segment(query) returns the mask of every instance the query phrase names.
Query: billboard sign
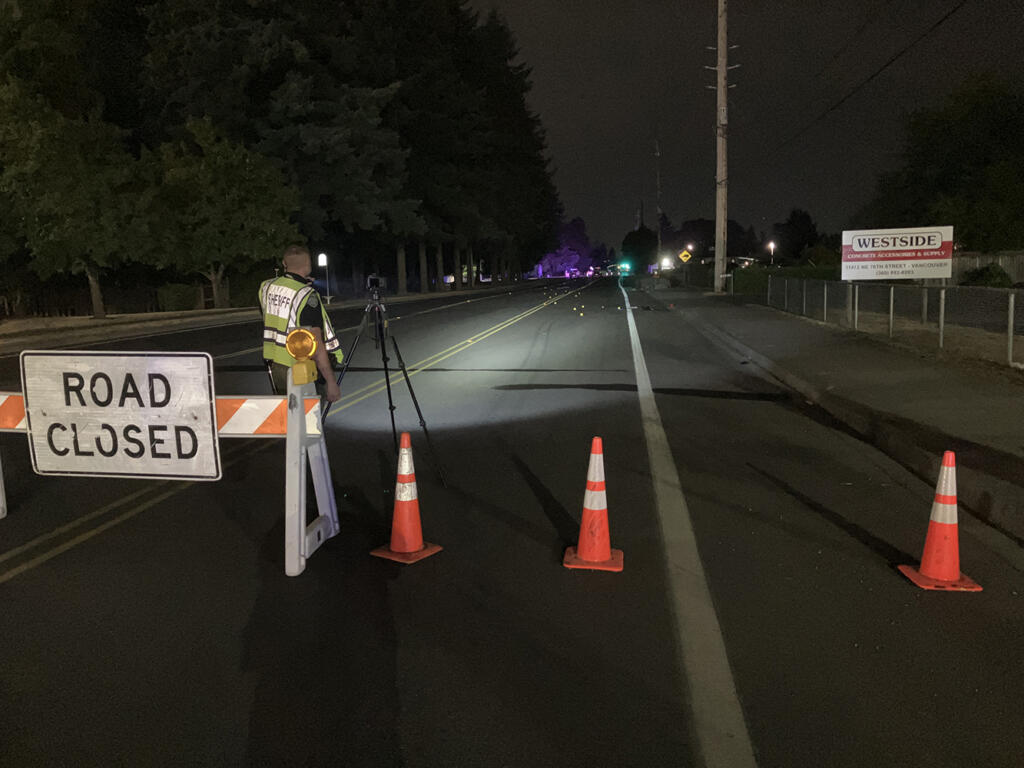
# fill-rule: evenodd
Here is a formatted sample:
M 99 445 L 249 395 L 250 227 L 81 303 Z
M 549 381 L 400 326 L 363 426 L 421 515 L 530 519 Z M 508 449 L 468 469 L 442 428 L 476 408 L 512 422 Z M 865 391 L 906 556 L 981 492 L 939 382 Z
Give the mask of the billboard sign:
M 41 475 L 59 475 L 217 480 L 221 475 L 212 361 L 208 353 L 41 351 L 21 352 L 22 383 L 33 469 Z
M 842 280 L 875 280 L 947 278 L 952 274 L 953 226 L 847 231 L 842 232 Z

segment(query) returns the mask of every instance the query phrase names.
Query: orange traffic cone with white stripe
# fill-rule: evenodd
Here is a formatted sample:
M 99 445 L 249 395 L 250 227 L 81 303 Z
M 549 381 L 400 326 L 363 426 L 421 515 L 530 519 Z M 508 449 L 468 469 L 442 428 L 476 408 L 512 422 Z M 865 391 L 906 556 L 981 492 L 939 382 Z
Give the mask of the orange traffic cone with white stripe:
M 610 537 L 608 523 L 602 437 L 593 437 L 578 544 L 578 547 L 568 547 L 563 557 L 563 565 L 568 568 L 597 570 L 619 572 L 623 570 L 624 564 L 623 551 L 610 548 Z
M 904 564 L 897 568 L 920 588 L 931 590 L 962 591 L 981 591 L 982 587 L 960 571 L 958 537 L 958 526 L 955 469 L 955 454 L 948 450 L 944 454 L 931 512 L 929 526 L 919 570 Z
M 410 436 L 406 431 L 401 434 L 390 545 L 372 550 L 370 554 L 376 556 L 407 564 L 414 563 L 440 551 L 442 547 L 435 544 L 425 543 L 423 540 Z

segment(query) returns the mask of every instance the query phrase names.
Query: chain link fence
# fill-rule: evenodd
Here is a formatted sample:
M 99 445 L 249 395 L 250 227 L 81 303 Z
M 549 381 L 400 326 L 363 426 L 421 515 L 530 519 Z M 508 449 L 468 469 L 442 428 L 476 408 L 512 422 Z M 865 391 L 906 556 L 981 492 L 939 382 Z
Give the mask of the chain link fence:
M 851 282 L 766 275 L 766 280 L 736 280 L 735 272 L 728 281 L 728 291 L 744 298 L 817 321 L 887 337 L 908 346 L 937 348 L 1024 369 L 1024 290 L 965 286 L 928 286 L 871 282 Z M 684 284 L 707 290 L 707 275 L 697 270 L 680 270 L 678 277 Z

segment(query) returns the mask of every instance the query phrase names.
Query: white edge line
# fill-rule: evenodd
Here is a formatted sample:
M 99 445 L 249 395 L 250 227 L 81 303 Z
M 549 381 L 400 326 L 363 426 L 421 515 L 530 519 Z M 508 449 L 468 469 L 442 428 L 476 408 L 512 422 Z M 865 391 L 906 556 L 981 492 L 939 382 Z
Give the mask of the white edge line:
M 656 506 L 665 549 L 666 566 L 678 641 L 688 692 L 695 733 L 704 763 L 709 768 L 755 768 L 756 761 L 729 664 L 724 641 L 702 564 L 690 516 L 671 451 L 657 407 L 628 295 L 620 281 L 619 287 L 624 297 L 642 421 L 652 477 Z

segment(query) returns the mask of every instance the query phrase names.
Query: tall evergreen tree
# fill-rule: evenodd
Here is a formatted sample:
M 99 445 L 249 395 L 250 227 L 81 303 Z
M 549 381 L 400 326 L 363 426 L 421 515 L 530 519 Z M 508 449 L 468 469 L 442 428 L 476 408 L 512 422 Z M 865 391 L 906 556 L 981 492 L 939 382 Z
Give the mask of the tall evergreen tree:
M 10 75 L 0 88 L 0 154 L 3 158 L 0 192 L 11 204 L 19 231 L 31 253 L 30 267 L 42 278 L 64 272 L 87 275 L 94 317 L 105 317 L 100 281 L 103 270 L 137 258 L 148 242 L 148 220 L 144 212 L 155 189 L 140 171 L 139 162 L 123 148 L 123 132 L 100 120 L 98 110 L 86 118 L 68 118 L 52 107 L 46 99 Z
M 878 227 L 954 225 L 957 242 L 964 247 L 989 251 L 1024 247 L 1024 133 L 1024 91 L 1019 83 L 1012 84 L 988 77 L 969 81 L 953 92 L 941 106 L 916 112 L 909 121 L 901 167 L 879 177 L 874 198 L 855 218 L 855 227 Z
M 187 124 L 188 140 L 164 144 L 160 149 L 159 241 L 164 244 L 160 257 L 165 265 L 201 275 L 210 281 L 215 307 L 227 306 L 221 283 L 229 268 L 245 271 L 250 265 L 261 262 L 270 263 L 290 243 L 301 239 L 297 229 L 289 220 L 300 204 L 298 192 L 287 185 L 278 169 L 266 158 L 221 137 L 208 120 L 194 120 Z
M 556 241 L 557 228 L 562 212 L 546 151 L 545 135 L 539 116 L 528 107 L 527 97 L 531 87 L 529 67 L 519 61 L 519 52 L 511 31 L 496 11 L 491 11 L 484 23 L 476 31 L 479 60 L 472 63 L 468 74 L 477 89 L 484 94 L 485 112 L 490 129 L 487 160 L 484 165 L 487 186 L 495 192 L 488 199 L 488 215 L 501 220 L 501 230 L 519 252 L 538 254 Z
M 395 86 L 363 87 L 355 80 L 348 3 L 325 6 L 312 0 L 279 3 L 268 0 L 229 0 L 211 5 L 203 0 L 170 0 L 146 7 L 150 45 L 144 76 L 145 95 L 164 127 L 183 125 L 190 118 L 208 117 L 229 138 L 278 161 L 288 180 L 303 195 L 300 223 L 308 236 L 320 239 L 330 229 L 418 229 L 415 201 L 402 197 L 405 155 L 396 132 L 383 125 L 381 113 L 394 95 Z

